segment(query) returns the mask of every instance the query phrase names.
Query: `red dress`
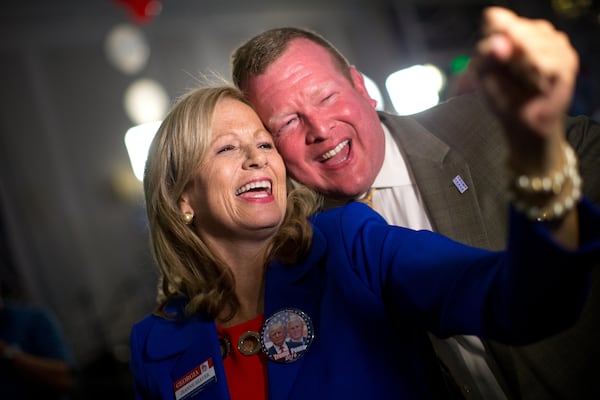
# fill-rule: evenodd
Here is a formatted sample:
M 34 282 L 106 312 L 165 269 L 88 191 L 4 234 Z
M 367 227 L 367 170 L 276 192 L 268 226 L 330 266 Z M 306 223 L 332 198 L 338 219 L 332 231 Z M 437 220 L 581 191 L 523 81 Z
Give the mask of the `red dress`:
M 220 338 L 226 338 L 231 344 L 231 350 L 224 360 L 224 367 L 229 389 L 231 400 L 264 400 L 268 399 L 267 383 L 267 372 L 266 357 L 260 350 L 257 354 L 249 356 L 242 355 L 237 348 L 239 337 L 249 331 L 260 333 L 264 318 L 263 314 L 253 319 L 238 325 L 227 328 L 217 326 L 217 331 Z

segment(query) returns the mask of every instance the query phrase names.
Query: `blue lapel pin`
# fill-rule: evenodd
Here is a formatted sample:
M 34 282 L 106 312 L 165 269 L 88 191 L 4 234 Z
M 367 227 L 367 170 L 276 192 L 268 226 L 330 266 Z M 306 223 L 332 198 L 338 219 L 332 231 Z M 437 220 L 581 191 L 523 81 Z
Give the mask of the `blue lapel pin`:
M 461 194 L 465 192 L 468 188 L 467 184 L 464 181 L 460 175 L 455 176 L 452 181 L 457 189 Z

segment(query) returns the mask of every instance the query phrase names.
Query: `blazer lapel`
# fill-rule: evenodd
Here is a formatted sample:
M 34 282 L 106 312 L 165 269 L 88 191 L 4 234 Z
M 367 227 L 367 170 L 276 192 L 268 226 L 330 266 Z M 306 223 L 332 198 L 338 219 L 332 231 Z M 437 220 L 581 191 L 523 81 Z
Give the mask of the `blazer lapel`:
M 287 364 L 268 361 L 269 390 L 270 398 L 277 399 L 288 399 L 292 396 L 294 385 L 302 385 L 302 393 L 307 393 L 307 389 L 312 389 L 318 398 L 316 379 L 314 372 L 303 373 L 306 368 L 310 368 L 311 350 L 316 350 L 319 345 L 320 322 L 319 317 L 322 294 L 325 283 L 324 264 L 326 245 L 325 238 L 318 230 L 314 229 L 311 251 L 308 256 L 303 262 L 292 265 L 284 265 L 276 262 L 268 268 L 266 282 L 265 307 L 265 320 L 281 309 L 288 308 L 297 309 L 305 313 L 310 318 L 315 336 L 310 346 L 304 355 L 295 361 Z M 307 383 L 307 379 L 313 380 Z
M 176 382 L 207 361 L 214 367 L 216 382 L 218 392 L 223 399 L 228 398 L 228 392 L 224 369 L 221 356 L 216 329 L 213 321 L 197 317 L 184 321 L 176 321 L 157 318 L 149 334 L 146 346 L 146 351 L 149 357 L 154 360 L 162 360 L 173 359 L 169 374 L 172 382 Z M 208 383 L 213 386 L 216 383 Z M 216 393 L 213 389 L 211 393 Z
M 218 344 L 218 339 L 216 329 L 213 322 L 193 322 L 186 330 L 187 335 L 191 338 L 182 355 L 178 358 L 171 371 L 171 376 L 174 381 L 179 379 L 188 373 L 193 369 L 208 360 L 212 358 L 212 363 L 218 367 L 222 366 L 222 358 Z

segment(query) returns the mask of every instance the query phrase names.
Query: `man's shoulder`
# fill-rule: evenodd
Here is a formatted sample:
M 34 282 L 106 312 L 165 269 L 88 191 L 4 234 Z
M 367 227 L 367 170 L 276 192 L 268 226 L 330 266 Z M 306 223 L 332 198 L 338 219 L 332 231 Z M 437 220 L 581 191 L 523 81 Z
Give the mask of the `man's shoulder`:
M 378 112 L 382 118 L 409 118 L 418 121 L 427 121 L 431 119 L 446 117 L 451 118 L 457 115 L 476 114 L 483 113 L 487 115 L 492 116 L 482 95 L 478 91 L 445 99 L 436 105 L 426 110 L 406 116 L 397 115 L 392 112 L 380 111 Z
M 287 340 L 286 343 L 290 349 L 293 348 L 301 346 L 302 346 L 305 344 L 301 341 L 291 340 Z
M 496 129 L 500 127 L 499 122 L 489 109 L 485 101 L 478 92 L 472 93 L 450 98 L 440 103 L 436 106 L 417 114 L 411 117 L 432 132 L 442 131 L 447 131 L 448 129 L 455 128 L 475 127 L 479 128 Z
M 499 120 L 495 116 L 488 108 L 484 100 L 480 94 L 476 92 L 451 98 L 428 110 L 404 118 L 409 119 L 421 129 L 427 132 L 453 149 L 459 149 L 463 152 L 471 149 L 477 152 L 487 148 L 502 148 L 504 144 L 504 137 Z M 394 132 L 394 124 L 398 124 L 394 120 L 381 118 Z

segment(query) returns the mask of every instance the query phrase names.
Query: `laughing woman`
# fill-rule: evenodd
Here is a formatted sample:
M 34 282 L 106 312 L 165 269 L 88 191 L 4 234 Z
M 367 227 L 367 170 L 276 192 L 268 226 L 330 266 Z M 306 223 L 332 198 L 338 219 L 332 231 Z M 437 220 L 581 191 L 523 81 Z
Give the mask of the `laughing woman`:
M 511 232 L 508 251 L 490 252 L 461 245 L 435 233 L 391 227 L 365 204 L 357 203 L 319 213 L 317 197 L 304 189 L 288 190 L 285 167 L 260 119 L 236 89 L 225 86 L 200 88 L 190 92 L 177 103 L 162 124 L 149 151 L 144 183 L 153 252 L 160 271 L 157 310 L 133 326 L 131 337 L 131 365 L 137 399 L 277 399 L 388 398 L 424 399 L 448 398 L 427 339 L 428 330 L 442 337 L 458 334 L 470 334 L 515 344 L 528 343 L 558 332 L 575 322 L 586 300 L 590 264 L 600 256 L 600 213 L 584 199 L 551 223 L 533 221 L 511 207 Z M 557 196 L 579 198 L 576 159 L 553 160 L 570 163 L 568 174 Z M 287 330 L 288 322 L 302 319 L 305 341 L 301 352 L 295 351 Z M 268 333 L 281 325 L 277 340 Z

